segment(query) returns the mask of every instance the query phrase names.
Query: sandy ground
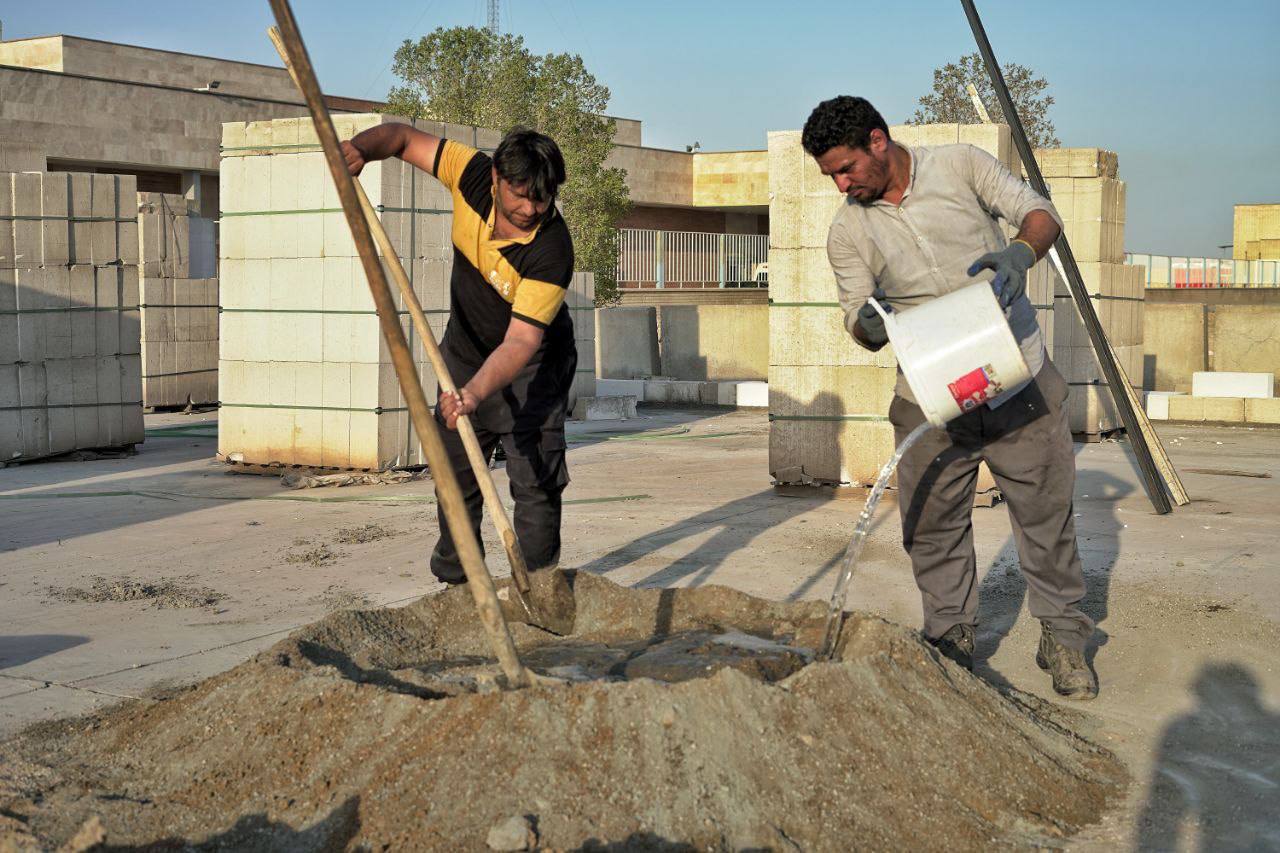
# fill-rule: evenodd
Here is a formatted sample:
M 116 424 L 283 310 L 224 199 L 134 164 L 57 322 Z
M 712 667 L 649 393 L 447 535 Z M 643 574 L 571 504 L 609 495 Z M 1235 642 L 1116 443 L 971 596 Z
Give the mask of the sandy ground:
M 222 672 L 332 609 L 367 604 L 396 605 L 437 590 L 424 564 L 436 534 L 430 483 L 288 492 L 271 478 L 230 475 L 211 458 L 215 443 L 212 418 L 171 416 L 150 417 L 144 452 L 130 459 L 28 465 L 0 471 L 0 592 L 0 734 Z M 1116 752 L 1137 779 L 1126 802 L 1074 843 L 1078 849 L 1280 847 L 1280 677 L 1274 652 L 1280 636 L 1280 577 L 1275 574 L 1277 479 L 1192 472 L 1196 469 L 1280 475 L 1280 431 L 1170 425 L 1161 432 L 1195 502 L 1164 517 L 1153 515 L 1121 442 L 1078 446 L 1077 524 L 1090 587 L 1086 608 L 1100 624 L 1092 654 L 1102 685 L 1101 698 L 1080 708 L 1080 731 Z M 767 472 L 767 419 L 760 413 L 648 411 L 637 421 L 572 426 L 563 562 L 632 586 L 694 586 L 717 582 L 777 601 L 827 597 L 858 503 L 774 496 Z M 999 508 L 974 513 L 981 582 L 980 673 L 990 681 L 1055 699 L 1033 658 L 1038 628 L 1027 614 L 1006 512 Z M 850 594 L 850 605 L 916 627 L 920 609 L 891 505 L 884 506 Z M 487 533 L 497 573 L 502 551 Z

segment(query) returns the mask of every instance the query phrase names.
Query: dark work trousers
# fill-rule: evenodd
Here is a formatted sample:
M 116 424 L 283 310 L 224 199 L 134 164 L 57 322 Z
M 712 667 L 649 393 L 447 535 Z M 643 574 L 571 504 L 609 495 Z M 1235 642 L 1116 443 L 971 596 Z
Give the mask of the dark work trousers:
M 1086 589 L 1076 541 L 1073 514 L 1075 463 L 1065 404 L 1069 389 L 1056 367 L 1048 361 L 1029 385 L 994 411 L 984 405 L 950 422 L 945 430 L 927 431 L 903 458 L 898 469 L 899 501 L 903 538 L 923 600 L 925 636 L 936 639 L 956 624 L 977 625 L 977 579 L 971 515 L 980 461 L 986 461 L 1007 502 L 1021 567 L 1027 581 L 1029 611 L 1048 626 L 1059 643 L 1082 650 L 1093 630 L 1093 621 L 1078 608 Z M 899 444 L 925 418 L 919 406 L 895 396 L 889 412 Z
M 485 426 L 484 405 L 471 418 L 487 463 L 500 440 L 507 456 L 506 469 L 515 506 L 514 527 L 529 571 L 555 566 L 559 558 L 562 493 L 569 481 L 565 456 L 566 445 L 563 425 L 511 432 L 497 432 Z M 452 467 L 457 476 L 473 528 L 483 550 L 480 529 L 483 511 L 483 498 L 459 433 L 446 428 L 437 413 L 437 419 Z M 466 578 L 444 515 L 439 512 L 440 537 L 431 558 L 430 569 L 438 579 L 447 583 L 463 583 Z

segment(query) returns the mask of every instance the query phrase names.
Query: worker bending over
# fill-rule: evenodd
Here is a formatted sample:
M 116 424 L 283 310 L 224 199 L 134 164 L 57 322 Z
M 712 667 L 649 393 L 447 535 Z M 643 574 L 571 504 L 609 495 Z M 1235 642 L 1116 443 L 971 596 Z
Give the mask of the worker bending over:
M 366 163 L 395 156 L 431 174 L 451 191 L 453 260 L 450 287 L 450 317 L 440 350 L 459 392 L 439 394 L 434 418 L 449 429 L 441 432 L 478 539 L 484 501 L 456 427 L 458 416 L 469 415 L 486 460 L 501 442 L 515 507 L 514 526 L 529 570 L 554 567 L 559 560 L 562 493 L 568 482 L 564 421 L 577 358 L 572 322 L 564 302 L 575 264 L 570 232 L 554 203 L 566 176 L 563 156 L 551 137 L 519 127 L 505 136 L 491 157 L 469 146 L 397 123 L 374 126 L 341 145 L 350 173 L 358 176 Z M 439 540 L 431 557 L 430 570 L 440 580 L 453 585 L 467 582 L 451 533 L 441 515 Z
M 1033 379 L 950 422 L 945 430 L 928 430 L 903 458 L 897 471 L 903 538 L 923 600 L 925 637 L 947 656 L 971 671 L 977 621 L 977 581 L 971 515 L 979 464 L 985 460 L 1007 500 L 1021 567 L 1027 579 L 1029 612 L 1043 624 L 1036 663 L 1050 672 L 1057 693 L 1084 700 L 1097 695 L 1097 681 L 1084 656 L 1094 624 L 1078 607 L 1086 589 L 1073 523 L 1074 455 L 1065 407 L 1069 387 L 1048 357 L 1026 289 L 1026 273 L 1052 245 L 1061 231 L 1061 220 L 1051 203 L 1031 190 L 993 157 L 968 144 L 911 148 L 894 142 L 881 115 L 866 99 L 844 96 L 821 102 L 806 121 L 801 144 L 846 197 L 830 226 L 827 249 L 848 331 L 860 346 L 875 352 L 888 342 L 884 321 L 867 301 L 872 296 L 893 309 L 920 305 L 967 286 L 981 271 L 993 271 L 992 283 Z M 900 371 L 889 415 L 898 443 L 926 419 Z M 996 217 L 1020 228 L 1014 240 L 1007 243 Z

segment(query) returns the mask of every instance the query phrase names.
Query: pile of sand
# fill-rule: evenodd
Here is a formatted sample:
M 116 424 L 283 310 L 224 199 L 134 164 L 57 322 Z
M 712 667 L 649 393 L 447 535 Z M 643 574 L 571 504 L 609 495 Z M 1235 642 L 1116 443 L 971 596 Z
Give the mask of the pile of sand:
M 250 661 L 165 702 L 127 705 L 99 718 L 37 728 L 0 747 L 12 773 L 0 773 L 0 810 L 18 837 L 61 843 L 96 816 L 112 845 L 193 845 L 268 850 L 484 849 L 490 830 L 525 815 L 544 849 L 979 849 L 1055 844 L 1097 818 L 1126 781 L 1116 758 L 1051 721 L 1037 704 L 1004 696 L 938 656 L 916 634 L 871 616 L 851 616 L 837 663 L 806 663 L 823 630 L 821 605 L 768 603 L 727 589 L 633 590 L 584 574 L 574 580 L 578 620 L 572 638 L 558 638 L 527 626 L 512 626 L 523 657 L 536 668 L 579 679 L 571 685 L 506 692 L 493 689 L 493 667 L 465 588 L 394 609 L 331 614 Z

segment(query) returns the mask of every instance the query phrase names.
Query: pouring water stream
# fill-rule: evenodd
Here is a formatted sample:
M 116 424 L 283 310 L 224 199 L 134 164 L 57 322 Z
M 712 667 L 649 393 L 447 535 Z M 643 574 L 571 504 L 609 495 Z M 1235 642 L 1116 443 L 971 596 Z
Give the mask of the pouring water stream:
M 843 558 L 841 571 L 831 598 L 823 642 L 818 655 L 819 660 L 830 660 L 834 654 L 842 625 L 845 605 L 849 586 L 873 516 L 889 480 L 904 455 L 923 434 L 934 427 L 926 420 L 913 430 L 896 449 L 894 453 L 881 470 L 869 494 Z

